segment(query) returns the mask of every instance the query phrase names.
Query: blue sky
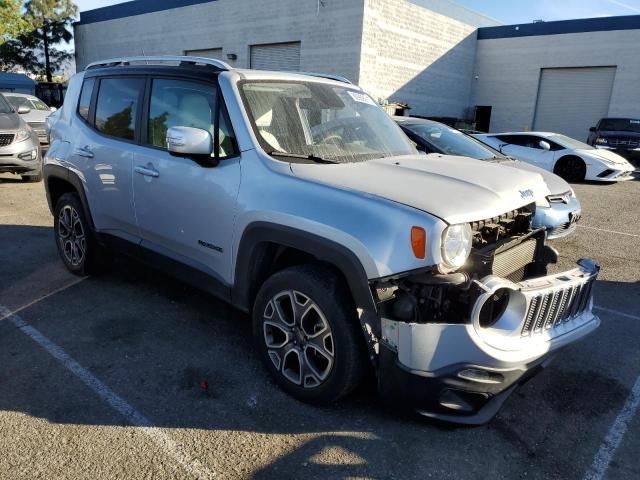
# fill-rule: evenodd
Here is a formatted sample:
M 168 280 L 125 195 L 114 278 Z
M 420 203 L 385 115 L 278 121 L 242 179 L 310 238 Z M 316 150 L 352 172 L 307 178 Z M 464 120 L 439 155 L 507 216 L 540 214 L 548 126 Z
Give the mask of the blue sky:
M 478 12 L 494 17 L 505 24 L 520 23 L 528 23 L 534 20 L 540 19 L 548 21 L 578 18 L 640 14 L 640 0 L 453 0 Z M 124 0 L 76 0 L 76 3 L 81 11 L 119 3 Z

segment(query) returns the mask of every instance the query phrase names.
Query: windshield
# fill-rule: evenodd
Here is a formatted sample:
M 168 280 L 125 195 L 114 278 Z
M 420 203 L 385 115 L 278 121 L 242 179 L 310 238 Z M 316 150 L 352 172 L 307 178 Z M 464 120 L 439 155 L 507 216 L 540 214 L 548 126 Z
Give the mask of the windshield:
M 44 110 L 49 111 L 49 107 L 43 102 L 39 99 L 35 97 L 27 97 L 11 95 L 4 95 L 7 99 L 16 110 L 21 106 L 25 106 L 30 109 L 40 110 Z
M 554 134 L 549 136 L 549 139 L 555 142 L 561 146 L 568 149 L 589 150 L 595 149 L 596 148 L 587 144 L 567 136 L 559 134 Z
M 312 82 L 248 81 L 241 84 L 243 100 L 250 115 L 252 126 L 264 150 L 276 157 L 278 152 L 288 154 L 287 160 L 292 161 L 292 155 L 324 159 L 334 162 L 352 162 L 392 156 L 417 154 L 415 147 L 390 117 L 367 95 L 356 89 Z
M 12 113 L 13 110 L 11 106 L 7 100 L 5 99 L 4 95 L 0 94 L 0 114 Z
M 627 132 L 640 133 L 640 119 L 603 119 L 599 127 L 599 130 L 604 131 L 623 131 Z
M 482 160 L 492 160 L 497 158 L 497 153 L 486 147 L 470 137 L 459 131 L 442 124 L 423 124 L 412 124 L 405 127 L 429 144 L 448 155 L 464 156 Z

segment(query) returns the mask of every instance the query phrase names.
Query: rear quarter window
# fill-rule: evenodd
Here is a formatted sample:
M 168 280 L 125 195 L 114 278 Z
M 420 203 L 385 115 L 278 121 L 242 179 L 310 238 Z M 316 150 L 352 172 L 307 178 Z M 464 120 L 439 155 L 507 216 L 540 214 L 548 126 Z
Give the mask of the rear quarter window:
M 78 104 L 78 114 L 88 122 L 90 121 L 89 116 L 90 105 L 94 87 L 95 83 L 95 78 L 89 78 L 84 81 L 81 92 Z

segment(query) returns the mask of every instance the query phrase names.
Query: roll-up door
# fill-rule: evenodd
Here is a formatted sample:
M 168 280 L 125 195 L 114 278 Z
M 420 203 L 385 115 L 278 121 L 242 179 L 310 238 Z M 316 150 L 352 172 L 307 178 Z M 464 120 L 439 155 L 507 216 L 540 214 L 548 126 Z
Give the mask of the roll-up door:
M 613 85 L 616 71 L 616 67 L 590 67 L 586 68 L 558 68 L 542 69 L 534 125 L 535 131 L 545 131 L 561 133 L 582 141 L 586 141 L 590 127 L 596 124 L 599 119 L 608 115 Z
M 250 47 L 251 54 L 250 55 L 251 68 L 265 70 L 288 71 L 300 71 L 300 52 L 301 46 L 300 42 L 287 43 L 256 45 Z

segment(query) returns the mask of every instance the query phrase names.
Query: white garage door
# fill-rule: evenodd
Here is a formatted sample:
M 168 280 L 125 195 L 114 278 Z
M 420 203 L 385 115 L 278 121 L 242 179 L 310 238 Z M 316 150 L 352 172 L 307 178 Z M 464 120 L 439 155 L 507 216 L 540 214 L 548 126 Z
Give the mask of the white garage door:
M 300 71 L 300 50 L 301 46 L 300 42 L 292 42 L 290 43 L 269 44 L 261 45 L 254 45 L 250 47 L 250 65 L 252 69 L 287 71 Z
M 592 68 L 569 68 L 543 69 L 540 81 L 534 126 L 535 131 L 546 131 L 562 133 L 582 141 L 587 139 L 590 127 L 595 125 L 599 119 L 608 115 L 613 85 L 616 71 L 616 67 L 594 67 Z
M 185 55 L 203 57 L 207 58 L 223 60 L 223 48 L 216 48 L 214 49 L 210 49 L 188 50 L 185 51 Z

